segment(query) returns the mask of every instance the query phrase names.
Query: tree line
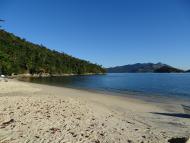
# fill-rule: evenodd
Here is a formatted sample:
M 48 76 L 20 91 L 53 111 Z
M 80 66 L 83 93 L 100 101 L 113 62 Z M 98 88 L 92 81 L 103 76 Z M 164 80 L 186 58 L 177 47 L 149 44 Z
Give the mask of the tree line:
M 96 64 L 91 63 L 87 61 L 76 58 L 73 57 L 64 53 L 61 53 L 54 50 L 51 50 L 42 45 L 34 44 L 14 35 L 14 34 L 6 32 L 5 30 L 0 29 L 0 72 L 5 75 L 18 74 L 28 73 L 33 74 L 40 74 L 44 73 L 53 74 L 76 74 L 97 73 L 104 73 L 105 69 L 101 66 Z

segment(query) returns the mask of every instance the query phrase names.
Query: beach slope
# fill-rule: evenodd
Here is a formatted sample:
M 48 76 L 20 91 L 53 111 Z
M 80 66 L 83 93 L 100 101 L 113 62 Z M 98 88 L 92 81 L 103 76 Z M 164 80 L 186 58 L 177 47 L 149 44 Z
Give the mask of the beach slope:
M 184 114 L 182 109 L 178 104 L 177 107 L 171 109 L 173 103 L 165 105 L 162 103 L 153 103 L 146 101 L 131 98 L 127 97 L 115 96 L 73 89 L 44 85 L 22 82 L 15 80 L 10 80 L 7 82 L 0 81 L 0 143 L 29 143 L 33 142 L 38 143 L 45 143 L 49 142 L 56 143 L 75 143 L 79 142 L 90 143 L 156 143 L 166 143 L 173 138 L 183 139 L 183 137 L 188 138 L 190 134 L 190 117 Z

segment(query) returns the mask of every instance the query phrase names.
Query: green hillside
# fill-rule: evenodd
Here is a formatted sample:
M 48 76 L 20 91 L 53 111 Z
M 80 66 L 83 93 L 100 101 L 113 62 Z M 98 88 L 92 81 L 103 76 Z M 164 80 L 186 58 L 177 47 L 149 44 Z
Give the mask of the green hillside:
M 53 51 L 41 45 L 34 44 L 18 37 L 14 35 L 3 30 L 0 30 L 0 72 L 5 75 L 18 74 L 30 73 L 31 74 L 40 74 L 44 73 L 53 74 L 75 74 L 96 73 L 104 73 L 105 71 L 101 66 L 94 64 L 91 63 L 87 61 L 78 59 L 68 55 L 64 53 L 60 53 L 56 51 Z

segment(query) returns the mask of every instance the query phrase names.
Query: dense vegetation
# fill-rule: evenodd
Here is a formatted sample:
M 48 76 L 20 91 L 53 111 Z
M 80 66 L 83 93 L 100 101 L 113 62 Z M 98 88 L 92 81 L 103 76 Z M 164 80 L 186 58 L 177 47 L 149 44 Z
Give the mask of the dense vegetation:
M 167 73 L 176 72 L 174 73 L 179 72 L 184 72 L 183 70 L 175 68 L 171 66 L 165 64 L 159 63 L 153 64 L 155 63 L 136 63 L 138 64 L 128 65 L 120 66 L 109 68 L 108 67 L 107 72 L 114 73 L 147 73 L 145 72 L 154 73 Z
M 0 30 L 0 72 L 5 75 L 18 74 L 28 73 L 33 74 L 40 74 L 44 73 L 53 74 L 65 74 L 63 73 L 72 74 L 70 73 L 75 74 L 96 73 L 104 73 L 105 71 L 101 66 L 94 64 L 91 63 L 87 61 L 78 59 L 68 55 L 64 53 L 60 53 L 56 51 L 53 51 L 41 45 L 34 44 L 29 42 L 3 30 Z

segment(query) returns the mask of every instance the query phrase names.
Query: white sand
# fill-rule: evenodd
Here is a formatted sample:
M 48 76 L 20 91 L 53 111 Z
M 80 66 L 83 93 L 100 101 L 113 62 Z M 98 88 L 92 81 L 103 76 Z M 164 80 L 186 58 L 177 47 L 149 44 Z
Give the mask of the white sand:
M 86 143 L 137 143 L 167 143 L 169 138 L 176 137 L 190 137 L 190 118 L 186 117 L 170 116 L 150 113 L 152 112 L 163 113 L 168 113 L 172 115 L 175 111 L 179 113 L 184 113 L 181 107 L 176 105 L 175 109 L 170 109 L 173 113 L 169 112 L 170 107 L 172 107 L 172 104 L 152 103 L 126 97 L 120 97 L 84 91 L 58 87 L 21 82 L 14 80 L 10 80 L 7 82 L 0 82 L 0 143 L 64 143 L 66 142 L 71 143 L 85 142 Z

